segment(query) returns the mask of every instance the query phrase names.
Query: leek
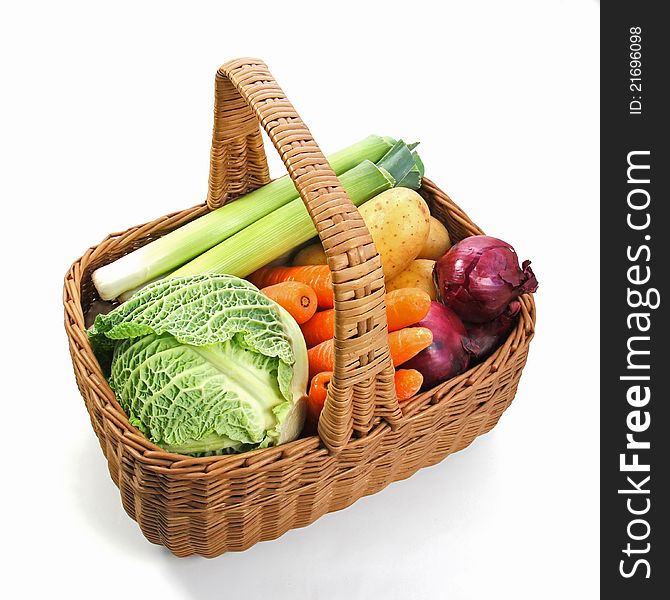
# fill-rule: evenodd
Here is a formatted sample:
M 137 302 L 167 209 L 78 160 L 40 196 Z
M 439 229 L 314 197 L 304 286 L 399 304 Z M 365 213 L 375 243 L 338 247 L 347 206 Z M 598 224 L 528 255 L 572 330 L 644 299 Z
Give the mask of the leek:
M 124 292 L 133 291 L 151 281 L 163 276 L 255 222 L 299 197 L 291 178 L 287 175 L 251 192 L 247 195 L 206 214 L 117 260 L 96 270 L 91 277 L 101 299 L 108 300 L 120 297 Z M 378 162 L 396 143 L 391 138 L 372 135 L 328 157 L 329 163 L 337 175 L 342 175 L 364 161 Z
M 244 277 L 315 236 L 317 231 L 302 201 L 298 198 L 260 219 L 173 272 L 170 276 L 183 276 L 210 272 L 223 273 Z M 418 188 L 423 174 L 423 166 L 419 158 L 407 145 L 400 141 L 376 164 L 366 160 L 338 177 L 354 204 L 359 206 L 376 195 L 401 183 L 403 187 Z

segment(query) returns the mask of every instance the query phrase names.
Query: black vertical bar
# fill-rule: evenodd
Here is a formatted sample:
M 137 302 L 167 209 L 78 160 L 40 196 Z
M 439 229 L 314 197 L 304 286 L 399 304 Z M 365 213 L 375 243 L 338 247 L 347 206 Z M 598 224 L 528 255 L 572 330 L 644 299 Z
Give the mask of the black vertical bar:
M 667 294 L 667 274 L 670 269 L 666 208 L 670 200 L 670 161 L 668 147 L 670 140 L 668 80 L 670 76 L 670 27 L 664 17 L 665 2 L 633 1 L 601 3 L 601 416 L 601 598 L 657 599 L 670 597 L 670 533 L 668 529 L 670 506 L 668 479 L 670 451 L 670 400 L 667 388 L 670 377 L 670 348 L 664 347 L 668 336 L 664 307 L 670 298 Z

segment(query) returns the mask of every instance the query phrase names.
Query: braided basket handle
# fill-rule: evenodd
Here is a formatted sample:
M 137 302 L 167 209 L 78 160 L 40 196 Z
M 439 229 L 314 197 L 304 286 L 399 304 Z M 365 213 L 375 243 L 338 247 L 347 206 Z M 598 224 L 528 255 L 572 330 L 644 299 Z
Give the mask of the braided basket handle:
M 335 350 L 334 371 L 318 427 L 319 436 L 331 452 L 339 452 L 354 434 L 365 435 L 379 417 L 395 428 L 402 416 L 395 393 L 394 374 L 387 338 L 384 279 L 380 259 L 367 227 L 307 128 L 262 61 L 244 57 L 225 64 L 217 71 L 215 87 L 215 116 L 209 182 L 208 207 L 215 208 L 222 205 L 234 194 L 241 194 L 270 180 L 257 121 L 262 125 L 281 157 L 315 225 L 324 248 L 332 275 L 335 316 L 334 346 Z

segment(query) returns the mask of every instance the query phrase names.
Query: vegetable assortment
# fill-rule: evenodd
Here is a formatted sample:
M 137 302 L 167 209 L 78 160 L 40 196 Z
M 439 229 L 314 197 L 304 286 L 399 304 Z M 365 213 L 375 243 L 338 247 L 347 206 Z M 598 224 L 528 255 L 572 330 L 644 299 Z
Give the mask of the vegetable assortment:
M 133 424 L 149 439 L 168 451 L 195 456 L 239 452 L 281 444 L 305 435 L 315 435 L 334 369 L 334 301 L 330 268 L 310 217 L 289 177 L 283 177 L 191 222 L 94 272 L 92 278 L 101 299 L 123 302 L 107 314 L 99 314 L 88 332 L 91 344 L 119 402 Z M 449 232 L 418 192 L 424 168 L 413 144 L 372 135 L 328 159 L 367 226 L 380 257 L 385 280 L 388 339 L 398 402 L 406 402 L 417 394 L 459 374 L 491 355 L 515 328 L 521 308 L 518 296 L 537 290 L 537 281 L 528 260 L 521 265 L 512 246 L 491 236 L 471 236 L 453 244 Z

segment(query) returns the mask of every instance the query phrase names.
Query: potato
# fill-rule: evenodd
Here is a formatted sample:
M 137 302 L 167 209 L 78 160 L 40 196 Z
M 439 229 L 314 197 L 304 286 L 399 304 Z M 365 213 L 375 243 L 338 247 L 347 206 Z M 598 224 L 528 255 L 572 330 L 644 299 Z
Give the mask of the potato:
M 373 238 L 376 248 L 380 255 L 386 281 L 389 281 L 406 269 L 423 248 L 430 231 L 430 214 L 427 204 L 417 192 L 407 188 L 394 188 L 383 192 L 361 206 L 359 210 Z
M 428 237 L 424 246 L 416 258 L 423 259 L 437 260 L 443 256 L 452 245 L 449 234 L 445 226 L 435 217 L 430 216 L 430 229 Z
M 295 256 L 292 261 L 292 265 L 296 266 L 313 265 L 322 265 L 327 263 L 325 252 L 321 244 L 319 243 L 315 243 L 301 249 Z
M 389 282 L 386 282 L 386 291 L 388 292 L 396 289 L 412 287 L 421 289 L 427 292 L 430 296 L 432 301 L 436 299 L 436 290 L 433 278 L 433 271 L 436 261 L 425 259 L 416 259 L 411 263 L 409 267 Z

